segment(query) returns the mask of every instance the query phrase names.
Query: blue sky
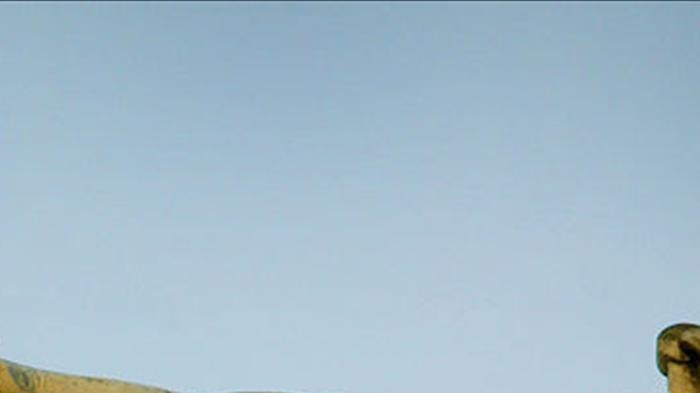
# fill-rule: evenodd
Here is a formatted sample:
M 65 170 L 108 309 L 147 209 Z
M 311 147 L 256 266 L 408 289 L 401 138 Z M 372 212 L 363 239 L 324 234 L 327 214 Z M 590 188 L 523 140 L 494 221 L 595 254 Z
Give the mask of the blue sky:
M 7 3 L 0 8 L 0 214 L 1 304 L 0 357 L 54 370 L 127 379 L 190 393 L 268 390 L 329 393 L 481 392 L 662 393 L 665 385 L 654 364 L 654 337 L 661 328 L 676 321 L 699 321 L 700 124 L 700 7 L 694 3 L 282 3 Z

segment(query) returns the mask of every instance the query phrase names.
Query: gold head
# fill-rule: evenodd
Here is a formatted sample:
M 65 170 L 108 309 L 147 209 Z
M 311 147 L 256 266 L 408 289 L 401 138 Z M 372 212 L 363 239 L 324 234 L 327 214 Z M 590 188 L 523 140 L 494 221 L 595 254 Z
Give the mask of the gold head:
M 657 338 L 657 365 L 661 373 L 667 377 L 669 393 L 700 393 L 700 326 L 687 323 L 680 323 L 664 329 Z

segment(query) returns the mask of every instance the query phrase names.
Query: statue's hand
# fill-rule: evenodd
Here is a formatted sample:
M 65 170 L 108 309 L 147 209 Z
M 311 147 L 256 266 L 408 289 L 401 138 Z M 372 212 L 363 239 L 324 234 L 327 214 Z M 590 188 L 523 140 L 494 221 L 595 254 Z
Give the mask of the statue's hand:
M 685 323 L 671 326 L 663 330 L 659 335 L 657 341 L 657 365 L 659 369 L 668 379 L 669 393 L 700 393 L 700 326 Z

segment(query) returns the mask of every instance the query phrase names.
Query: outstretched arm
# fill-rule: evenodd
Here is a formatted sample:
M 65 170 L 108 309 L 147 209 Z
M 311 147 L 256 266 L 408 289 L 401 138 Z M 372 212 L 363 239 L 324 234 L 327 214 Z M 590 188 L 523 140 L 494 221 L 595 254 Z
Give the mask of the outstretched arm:
M 166 390 L 153 387 L 110 379 L 86 377 L 58 373 L 41 370 L 0 359 L 0 393 L 173 393 Z

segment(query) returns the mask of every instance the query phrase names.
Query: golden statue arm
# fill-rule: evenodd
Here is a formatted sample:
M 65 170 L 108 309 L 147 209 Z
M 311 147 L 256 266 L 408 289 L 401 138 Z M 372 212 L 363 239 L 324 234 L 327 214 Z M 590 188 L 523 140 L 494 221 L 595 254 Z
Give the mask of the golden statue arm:
M 163 389 L 132 383 L 109 379 L 87 377 L 64 374 L 41 370 L 0 359 L 0 393 L 174 393 Z

